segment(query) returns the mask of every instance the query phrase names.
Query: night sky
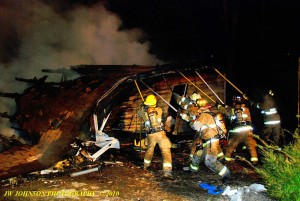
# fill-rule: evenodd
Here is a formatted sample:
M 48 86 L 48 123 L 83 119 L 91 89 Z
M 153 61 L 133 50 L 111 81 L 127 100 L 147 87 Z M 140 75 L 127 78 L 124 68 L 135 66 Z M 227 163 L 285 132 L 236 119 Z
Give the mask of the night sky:
M 271 88 L 275 93 L 284 128 L 293 129 L 297 126 L 297 79 L 298 59 L 300 51 L 300 1 L 282 1 L 248 0 L 244 1 L 236 0 L 231 1 L 189 0 L 140 1 L 136 0 L 128 0 L 124 1 L 112 0 L 108 5 L 109 9 L 117 13 L 122 18 L 123 22 L 121 29 L 141 28 L 146 32 L 145 40 L 151 41 L 151 52 L 158 56 L 160 60 L 177 63 L 193 61 L 214 66 L 221 69 L 238 88 L 256 101 L 261 101 L 262 94 Z M 228 84 L 228 91 L 227 102 L 229 105 L 232 96 L 239 93 Z
M 147 34 L 147 40 L 151 41 L 151 52 L 155 53 L 162 60 L 172 62 L 180 62 L 197 61 L 209 64 L 221 69 L 238 88 L 256 101 L 260 101 L 262 94 L 271 89 L 275 92 L 284 128 L 293 129 L 297 126 L 297 79 L 298 59 L 300 51 L 300 1 L 279 1 L 251 0 L 241 1 L 237 0 L 229 1 L 191 0 L 140 1 L 136 0 L 130 0 L 124 1 L 112 0 L 108 7 L 119 14 L 124 21 L 122 29 L 141 27 Z M 228 105 L 233 94 L 239 94 L 234 88 L 228 86 Z
M 300 53 L 300 2 L 296 0 L 274 0 L 270 1 L 264 0 L 153 0 L 111 0 L 107 1 L 85 0 L 47 0 L 33 1 L 2 0 L 0 4 L 0 22 L 2 26 L 0 33 L 0 60 L 2 69 L 8 69 L 16 66 L 15 61 L 26 58 L 40 58 L 42 62 L 26 62 L 27 66 L 44 64 L 44 67 L 59 67 L 79 64 L 149 64 L 200 62 L 198 64 L 212 65 L 219 69 L 242 91 L 255 100 L 259 101 L 263 92 L 268 89 L 273 89 L 276 95 L 283 124 L 288 129 L 294 129 L 297 125 L 297 82 L 298 60 Z M 53 32 L 59 22 L 63 28 L 63 23 L 70 22 L 70 30 L 81 22 L 80 30 L 90 28 L 77 18 L 88 14 L 95 21 L 94 17 L 97 13 L 98 4 L 104 5 L 107 10 L 119 17 L 120 21 L 117 25 L 118 32 L 132 33 L 137 30 L 141 31 L 132 38 L 125 44 L 128 48 L 132 42 L 142 45 L 147 45 L 147 51 L 152 57 L 143 56 L 148 62 L 142 63 L 143 60 L 121 60 L 116 58 L 101 60 L 100 57 L 107 52 L 122 49 L 119 45 L 115 49 L 110 45 L 99 43 L 96 48 L 107 50 L 97 56 L 93 52 L 96 47 L 88 48 L 86 52 L 80 54 L 75 50 L 83 47 L 74 45 L 78 39 L 66 44 L 74 34 L 58 33 Z M 27 25 L 31 25 L 43 16 L 43 22 L 52 23 L 43 33 L 50 38 L 44 45 L 51 47 L 58 56 L 67 51 L 69 56 L 57 57 L 61 62 L 51 63 L 42 58 L 39 53 L 25 54 L 24 48 L 33 49 L 30 45 L 24 46 L 24 41 L 37 41 L 40 35 L 30 36 L 30 33 L 39 33 L 35 30 L 26 29 Z M 34 10 L 34 12 L 28 12 L 29 8 L 51 10 L 50 14 L 46 16 Z M 228 99 L 237 92 L 232 87 L 228 86 Z M 78 8 L 83 8 L 90 12 L 78 12 Z M 97 39 L 103 37 L 103 32 L 98 32 Z M 50 36 L 57 33 L 55 42 Z M 22 12 L 26 13 L 26 24 Z M 45 54 L 51 55 L 53 51 L 49 51 Z M 50 19 L 59 18 L 60 21 Z M 46 27 L 39 27 L 39 31 Z M 100 8 L 99 13 L 104 12 Z M 85 40 L 80 44 L 86 44 Z M 123 58 L 129 57 L 123 54 Z M 131 52 L 132 55 L 139 55 Z

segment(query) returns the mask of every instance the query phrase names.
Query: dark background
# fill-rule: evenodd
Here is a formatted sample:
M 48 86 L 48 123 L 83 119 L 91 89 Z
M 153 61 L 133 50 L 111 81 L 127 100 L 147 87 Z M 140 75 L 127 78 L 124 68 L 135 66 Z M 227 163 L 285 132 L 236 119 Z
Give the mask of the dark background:
M 217 68 L 228 77 L 228 79 L 253 100 L 260 101 L 263 93 L 271 88 L 275 93 L 282 119 L 282 126 L 292 131 L 297 127 L 298 94 L 298 64 L 300 49 L 300 3 L 296 0 L 215 0 L 111 0 L 39 0 L 50 7 L 60 16 L 77 7 L 92 7 L 100 2 L 105 4 L 106 8 L 119 16 L 122 21 L 119 30 L 129 30 L 135 28 L 142 29 L 145 34 L 139 43 L 150 42 L 150 53 L 165 63 L 179 63 L 198 62 L 205 65 L 212 65 Z M 18 55 L 18 47 L 19 42 L 17 32 L 11 32 L 1 45 L 1 49 L 6 54 L 0 54 L 0 63 L 8 63 Z M 239 93 L 228 84 L 227 91 L 227 104 L 230 105 L 232 96 Z M 6 6 L 21 3 L 18 1 L 4 1 Z M 5 30 L 11 30 L 11 27 L 7 26 Z M 37 5 L 32 2 L 32 6 Z
M 138 27 L 143 29 L 147 35 L 145 39 L 151 41 L 151 51 L 161 60 L 173 63 L 182 62 L 197 61 L 214 66 L 227 76 L 229 80 L 233 83 L 243 92 L 256 101 L 261 101 L 262 94 L 271 89 L 275 92 L 275 96 L 282 119 L 282 127 L 292 131 L 297 127 L 297 105 L 298 101 L 297 92 L 298 62 L 300 46 L 300 3 L 296 1 L 285 1 L 275 0 L 271 1 L 259 0 L 246 0 L 242 1 L 236 0 L 229 1 L 213 0 L 178 0 L 150 1 L 128 0 L 124 1 L 112 0 L 107 5 L 109 9 L 117 13 L 124 20 L 121 29 L 126 29 Z M 228 84 L 227 104 L 231 104 L 231 99 L 234 94 L 240 94 Z M 254 121 L 256 116 L 260 118 L 258 111 L 253 111 Z

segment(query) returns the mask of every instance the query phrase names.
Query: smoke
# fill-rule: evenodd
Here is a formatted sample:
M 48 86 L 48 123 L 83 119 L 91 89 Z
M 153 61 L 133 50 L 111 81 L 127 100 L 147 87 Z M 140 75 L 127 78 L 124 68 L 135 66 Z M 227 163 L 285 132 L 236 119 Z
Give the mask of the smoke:
M 19 1 L 3 0 L 0 3 L 0 22 L 1 26 L 0 39 L 0 67 L 1 71 L 0 88 L 0 92 L 17 92 L 22 93 L 27 84 L 16 81 L 14 77 L 19 77 L 31 79 L 35 77 L 39 78 L 45 75 L 40 69 L 54 69 L 76 65 L 84 64 L 129 65 L 133 64 L 142 65 L 154 65 L 160 62 L 154 55 L 149 54 L 149 42 L 140 43 L 144 36 L 142 30 L 136 29 L 120 31 L 119 27 L 123 23 L 117 15 L 105 9 L 104 5 L 100 3 L 87 6 L 74 6 L 64 12 L 55 12 L 51 6 L 40 1 L 34 0 Z M 6 112 L 13 114 L 15 110 L 15 102 L 8 98 L 0 98 L 0 112 Z M 0 133 L 5 134 L 7 130 L 8 122 L 0 118 Z M 58 82 L 61 78 L 59 74 L 50 74 L 46 81 L 54 81 Z

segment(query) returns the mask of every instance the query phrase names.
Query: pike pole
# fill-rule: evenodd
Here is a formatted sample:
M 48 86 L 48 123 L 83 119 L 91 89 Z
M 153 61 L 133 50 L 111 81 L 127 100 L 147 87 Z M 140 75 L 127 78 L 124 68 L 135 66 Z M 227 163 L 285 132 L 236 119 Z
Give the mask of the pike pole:
M 142 156 L 141 152 L 142 154 L 142 126 L 140 126 L 140 131 L 139 135 L 140 141 L 140 156 Z M 136 81 L 137 80 L 134 80 L 135 84 L 140 95 L 143 102 L 144 102 L 144 99 L 139 87 Z M 136 124 L 137 126 L 137 121 Z
M 169 103 L 160 95 L 156 92 L 150 87 L 141 80 L 139 81 L 143 84 L 150 90 L 155 94 L 168 105 L 170 106 L 168 107 L 171 107 L 176 113 L 177 111 L 177 109 L 176 109 Z
M 142 95 L 139 87 L 135 79 L 134 81 L 140 95 L 143 102 L 144 102 L 144 99 Z
M 239 89 L 231 82 L 221 73 L 215 68 L 213 67 L 216 72 L 222 77 L 230 84 L 232 85 L 230 86 L 233 86 L 242 96 L 243 94 L 243 96 L 247 101 L 248 99 L 249 98 L 245 95 L 247 94 L 245 94 Z
M 196 70 L 195 73 L 200 77 L 198 78 L 202 78 L 201 79 L 212 92 L 218 99 L 223 105 L 224 103 L 221 99 L 215 92 L 208 84 Z
M 182 76 L 196 88 L 201 92 L 207 97 L 214 103 L 216 103 L 216 101 L 211 98 L 203 91 L 198 87 L 190 80 L 182 73 L 179 71 L 178 71 Z

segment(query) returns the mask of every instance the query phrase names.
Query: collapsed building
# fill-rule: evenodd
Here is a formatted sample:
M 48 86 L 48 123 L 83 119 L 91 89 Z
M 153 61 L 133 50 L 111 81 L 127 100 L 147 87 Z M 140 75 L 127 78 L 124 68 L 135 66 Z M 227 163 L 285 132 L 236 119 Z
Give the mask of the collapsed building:
M 17 106 L 15 114 L 10 116 L 2 112 L 2 118 L 8 118 L 16 127 L 17 131 L 24 134 L 22 139 L 26 142 L 13 144 L 0 153 L 0 179 L 7 178 L 49 168 L 62 159 L 63 155 L 68 151 L 70 144 L 80 141 L 82 146 L 86 142 L 93 142 L 99 149 L 92 153 L 85 153 L 93 161 L 97 161 L 108 148 L 116 148 L 121 150 L 124 145 L 143 147 L 145 135 L 143 133 L 141 120 L 136 114 L 143 102 L 143 98 L 150 94 L 155 94 L 158 99 L 158 106 L 162 107 L 165 114 L 165 124 L 169 128 L 167 132 L 172 142 L 184 139 L 191 139 L 193 132 L 188 125 L 177 116 L 179 108 L 172 96 L 173 92 L 186 97 L 196 91 L 213 104 L 217 96 L 221 101 L 226 99 L 226 84 L 224 79 L 211 67 L 192 64 L 182 66 L 178 64 L 169 64 L 167 65 L 148 66 L 130 65 L 84 65 L 74 66 L 56 72 L 63 72 L 62 82 L 58 83 L 46 82 L 46 76 L 29 80 L 18 78 L 17 81 L 26 81 L 33 84 L 21 94 L 4 92 L 0 95 L 6 98 L 15 98 Z M 73 80 L 67 80 L 65 75 L 66 71 L 75 71 L 80 77 Z M 51 72 L 46 70 L 44 72 Z

